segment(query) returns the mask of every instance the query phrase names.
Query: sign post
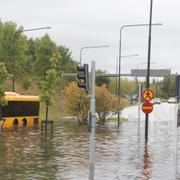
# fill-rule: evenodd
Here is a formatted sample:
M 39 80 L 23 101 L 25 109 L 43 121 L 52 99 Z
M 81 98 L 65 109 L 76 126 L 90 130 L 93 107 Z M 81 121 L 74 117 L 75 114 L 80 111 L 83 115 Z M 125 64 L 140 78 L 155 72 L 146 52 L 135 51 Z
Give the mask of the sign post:
M 150 3 L 150 14 L 149 25 L 149 29 L 148 44 L 148 56 L 147 65 L 147 69 L 146 84 L 146 88 L 148 89 L 150 86 L 150 67 L 151 51 L 151 35 L 152 19 L 152 14 L 153 0 L 151 0 Z M 145 119 L 145 142 L 147 145 L 148 139 L 148 114 L 146 114 Z
M 92 72 L 91 79 L 91 84 L 92 82 L 91 86 L 92 90 L 91 89 L 92 96 L 91 94 L 90 109 L 90 117 L 91 115 L 90 127 L 89 146 L 89 171 L 90 169 L 89 176 L 89 180 L 94 180 L 94 176 L 95 162 L 95 154 L 94 156 L 95 152 L 95 119 L 96 121 L 95 116 L 95 61 L 92 61 L 91 64 L 91 74 Z
M 150 101 L 154 98 L 154 94 L 152 90 L 148 88 L 144 90 L 142 94 L 142 96 L 145 101 L 143 105 L 142 106 L 142 110 L 145 114 L 145 141 L 147 144 L 148 140 L 148 114 L 152 112 L 153 110 L 153 104 L 150 102 L 148 101 Z

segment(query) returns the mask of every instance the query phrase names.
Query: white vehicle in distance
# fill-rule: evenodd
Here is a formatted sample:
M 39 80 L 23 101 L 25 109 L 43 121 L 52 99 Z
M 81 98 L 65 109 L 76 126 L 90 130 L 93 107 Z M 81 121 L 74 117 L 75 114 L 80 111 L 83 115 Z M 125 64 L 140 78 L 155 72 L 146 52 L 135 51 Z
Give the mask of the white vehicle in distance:
M 177 100 L 173 97 L 171 97 L 168 99 L 168 103 L 175 103 L 176 101 Z
M 160 98 L 154 98 L 153 100 L 152 98 L 152 103 L 155 104 L 161 104 Z

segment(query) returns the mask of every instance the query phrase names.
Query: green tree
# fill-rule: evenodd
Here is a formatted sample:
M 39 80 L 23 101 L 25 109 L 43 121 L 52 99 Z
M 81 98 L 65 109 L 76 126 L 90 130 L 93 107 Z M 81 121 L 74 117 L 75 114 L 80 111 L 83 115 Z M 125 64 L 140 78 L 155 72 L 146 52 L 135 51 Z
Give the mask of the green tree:
M 7 68 L 8 72 L 15 75 L 16 76 L 21 76 L 24 71 L 22 67 L 21 67 L 24 62 L 25 59 L 26 61 L 27 40 L 26 36 L 22 34 L 23 30 L 23 28 L 21 27 L 17 27 L 17 25 L 15 23 L 11 22 L 6 22 L 4 23 L 0 21 L 0 61 L 5 63 Z
M 35 43 L 35 70 L 36 74 L 43 77 L 46 73 L 49 68 L 50 68 L 51 64 L 51 62 L 49 61 L 55 52 L 55 54 L 60 54 L 57 52 L 57 48 L 56 45 L 50 38 L 47 34 L 41 38 L 36 40 Z M 61 55 L 58 55 L 58 59 L 59 57 Z
M 76 82 L 71 82 L 65 87 L 64 92 L 64 106 L 65 112 L 69 113 L 74 116 L 77 117 L 79 124 L 79 125 L 88 123 L 87 122 L 87 118 L 89 107 L 88 99 L 89 98 L 85 97 L 85 93 L 83 89 L 81 89 L 78 87 Z
M 35 66 L 35 62 L 36 58 L 35 53 L 35 47 L 36 49 L 35 45 L 35 41 L 31 38 L 27 40 L 27 48 L 26 55 L 27 57 L 24 62 L 23 67 L 23 68 L 28 75 L 31 74 L 35 74 L 35 68 L 36 70 Z
M 47 122 L 48 118 L 48 114 L 49 106 L 53 104 L 53 97 L 55 93 L 56 88 L 59 82 L 59 80 L 58 73 L 56 68 L 58 67 L 59 59 L 59 54 L 54 54 L 50 59 L 49 61 L 50 67 L 46 72 L 44 77 L 43 78 L 40 83 L 41 97 L 42 103 L 43 101 L 46 105 L 46 115 L 45 119 Z
M 96 86 L 96 111 L 98 114 L 99 120 L 104 124 L 106 119 L 106 115 L 110 112 L 114 112 L 117 113 L 119 109 L 120 110 L 121 110 L 128 105 L 128 101 L 123 98 L 120 99 L 120 104 L 118 109 L 118 97 L 110 92 L 106 87 L 105 85 L 104 85 L 100 87 Z
M 61 46 L 59 46 L 58 49 L 59 53 L 61 56 L 60 66 L 59 70 L 61 71 L 68 72 L 76 72 L 76 70 L 77 62 L 74 61 L 71 54 L 70 50 L 68 48 Z
M 8 73 L 6 68 L 4 64 L 5 63 L 0 63 L 0 106 L 2 106 L 6 104 L 4 97 L 4 94 L 5 90 L 2 85 L 3 85 L 3 84 L 7 78 L 8 77 Z
M 160 88 L 161 92 L 161 97 L 166 98 L 166 99 L 175 95 L 175 77 L 173 76 L 168 76 L 167 78 L 166 76 L 162 82 L 162 84 Z
M 113 97 L 115 96 L 112 96 L 112 95 L 108 90 L 105 85 L 101 86 L 96 86 L 96 111 L 98 114 L 99 120 L 103 122 L 104 123 L 105 123 L 105 119 L 108 112 L 112 111 L 113 108 L 116 109 L 117 103 L 115 103 L 117 100 L 118 99 Z
M 71 53 L 69 49 L 63 46 L 59 46 L 58 49 L 59 54 L 60 52 L 61 58 L 59 69 L 59 73 L 72 73 L 77 71 L 77 62 L 74 61 L 72 57 Z M 73 77 L 66 77 L 64 80 L 64 84 L 66 84 L 72 81 L 75 81 L 75 78 Z M 58 75 L 61 77 L 61 74 Z
M 126 79 L 122 79 L 121 82 L 121 92 L 122 96 L 124 96 L 128 94 L 129 95 L 134 95 L 136 92 L 136 85 L 135 81 L 130 80 Z
M 130 80 L 126 79 L 122 79 L 121 77 L 120 86 L 120 92 L 121 96 L 125 97 L 127 95 L 134 95 L 136 92 L 136 85 L 135 81 Z M 118 83 L 118 79 L 114 78 L 111 78 L 110 81 L 110 85 L 107 87 L 110 89 L 111 93 L 117 94 L 115 93 L 117 93 Z
M 57 68 L 58 76 L 60 77 L 62 72 L 75 72 L 76 68 L 77 62 L 73 60 L 71 53 L 69 49 L 63 46 L 58 46 L 47 34 L 40 38 L 34 39 L 30 38 L 29 40 L 23 33 L 23 27 L 17 27 L 16 23 L 10 22 L 4 22 L 0 21 L 0 62 L 4 62 L 6 66 L 9 73 L 15 76 L 15 80 L 21 80 L 18 82 L 22 82 L 23 87 L 27 89 L 31 84 L 32 80 L 37 80 L 41 79 L 45 76 L 46 72 L 51 66 L 49 60 L 54 54 L 58 54 L 59 59 L 59 63 Z M 65 79 L 65 84 L 67 80 L 68 82 L 75 79 L 71 77 Z
M 87 97 L 85 97 L 85 93 L 83 89 L 81 89 L 78 87 L 76 82 L 71 82 L 65 87 L 64 94 L 64 106 L 65 112 L 66 112 L 78 118 L 79 124 L 86 123 L 87 121 L 89 106 L 89 101 Z M 101 86 L 96 86 L 96 111 L 98 114 L 100 121 L 104 123 L 105 121 L 105 116 L 109 111 L 117 112 L 118 108 L 117 101 L 117 96 L 114 95 L 110 93 L 110 92 L 106 87 L 105 85 Z M 127 100 L 126 102 L 122 99 L 121 98 L 120 109 L 123 109 L 126 105 L 127 107 Z
M 97 86 L 101 86 L 105 84 L 107 86 L 109 86 L 110 82 L 110 81 L 109 77 L 98 76 L 97 78 L 96 76 L 96 84 Z M 106 72 L 101 70 L 97 70 L 96 73 L 99 74 L 105 75 L 106 73 Z

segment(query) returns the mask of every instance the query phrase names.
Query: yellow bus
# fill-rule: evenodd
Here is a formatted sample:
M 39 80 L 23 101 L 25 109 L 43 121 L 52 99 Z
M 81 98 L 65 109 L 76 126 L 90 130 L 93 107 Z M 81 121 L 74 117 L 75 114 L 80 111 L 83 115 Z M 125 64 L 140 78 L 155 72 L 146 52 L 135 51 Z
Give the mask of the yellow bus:
M 40 100 L 39 96 L 23 95 L 13 92 L 5 92 L 5 100 L 7 103 L 8 104 L 0 108 L 0 123 L 1 129 L 7 128 L 18 127 L 29 127 L 36 126 L 38 125 L 39 117 Z

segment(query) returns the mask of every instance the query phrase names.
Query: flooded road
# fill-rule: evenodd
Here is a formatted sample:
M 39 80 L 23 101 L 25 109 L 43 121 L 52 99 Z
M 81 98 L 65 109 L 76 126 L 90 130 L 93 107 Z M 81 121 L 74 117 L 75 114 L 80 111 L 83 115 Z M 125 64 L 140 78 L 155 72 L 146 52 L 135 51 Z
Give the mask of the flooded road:
M 129 121 L 120 125 L 119 128 L 114 121 L 103 126 L 96 126 L 96 159 L 94 178 L 96 180 L 137 180 L 141 179 L 146 180 L 150 179 L 157 180 L 173 180 L 178 179 L 180 170 L 180 165 L 176 159 L 175 153 L 174 128 L 174 105 L 163 104 L 156 107 L 153 114 L 150 116 L 149 129 L 149 142 L 147 146 L 144 143 L 144 121 L 142 116 L 140 139 L 137 135 L 137 120 L 134 114 L 138 107 L 132 107 L 125 110 L 124 115 L 128 117 Z M 83 126 L 79 127 L 75 121 L 66 119 L 56 122 L 53 134 L 48 134 L 47 137 L 38 130 L 32 129 L 25 130 L 21 129 L 14 131 L 0 132 L 0 180 L 30 180 L 35 179 L 42 180 L 46 179 L 51 180 L 67 180 L 71 179 L 76 180 L 87 180 L 89 176 L 88 155 L 88 136 L 87 127 Z M 178 141 L 178 146 L 179 148 L 177 158 L 180 154 L 180 145 Z M 179 129 L 177 134 L 180 134 Z

